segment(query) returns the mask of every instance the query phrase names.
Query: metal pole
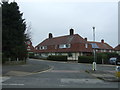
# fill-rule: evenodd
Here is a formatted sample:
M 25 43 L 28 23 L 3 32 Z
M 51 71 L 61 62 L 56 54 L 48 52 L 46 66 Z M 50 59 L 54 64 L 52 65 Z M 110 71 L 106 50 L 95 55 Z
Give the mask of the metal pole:
M 96 71 L 96 64 L 95 55 L 96 57 L 95 48 L 95 43 L 94 44 L 93 49 L 94 59 L 93 66 L 93 70 Z M 95 27 L 93 27 L 93 41 L 95 42 L 95 31 Z
M 93 41 L 95 42 L 95 27 L 93 27 Z M 93 52 L 94 54 L 94 63 L 95 61 L 95 43 L 94 44 Z

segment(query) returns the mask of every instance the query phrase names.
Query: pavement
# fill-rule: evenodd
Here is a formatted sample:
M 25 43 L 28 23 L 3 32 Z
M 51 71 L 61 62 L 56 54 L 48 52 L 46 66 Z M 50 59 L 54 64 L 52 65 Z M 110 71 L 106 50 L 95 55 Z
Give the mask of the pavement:
M 3 65 L 2 68 L 2 76 L 24 76 L 34 74 L 36 73 L 45 71 L 51 68 L 49 65 L 44 64 L 40 64 L 36 65 L 37 64 L 30 64 L 28 63 L 24 65 Z
M 95 70 L 97 71 L 89 70 L 84 71 L 99 79 L 109 82 L 120 82 L 120 78 L 115 76 L 117 75 L 116 74 L 115 75 L 116 71 L 112 71 L 104 70 Z

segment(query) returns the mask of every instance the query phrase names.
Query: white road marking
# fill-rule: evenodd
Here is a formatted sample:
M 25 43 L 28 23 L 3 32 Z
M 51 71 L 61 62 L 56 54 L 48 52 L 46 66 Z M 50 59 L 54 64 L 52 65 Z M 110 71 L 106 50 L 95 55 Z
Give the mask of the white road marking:
M 1 83 L 11 78 L 9 77 L 0 77 L 0 83 Z

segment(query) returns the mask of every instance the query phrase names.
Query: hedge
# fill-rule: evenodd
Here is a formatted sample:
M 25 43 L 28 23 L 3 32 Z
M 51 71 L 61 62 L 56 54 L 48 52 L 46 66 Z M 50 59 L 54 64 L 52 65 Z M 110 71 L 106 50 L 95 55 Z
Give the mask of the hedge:
M 35 54 L 33 53 L 29 53 L 29 58 L 37 59 L 41 59 L 40 58 L 39 56 L 35 56 Z
M 48 60 L 59 61 L 67 61 L 67 56 L 59 55 L 51 55 L 47 57 Z
M 79 56 L 78 59 L 78 63 L 92 63 L 93 61 L 93 56 Z
M 96 53 L 95 60 L 97 64 L 103 64 L 101 63 L 108 64 L 109 64 L 109 59 L 112 57 L 118 57 L 120 56 L 116 53 Z M 94 60 L 94 56 L 79 56 L 78 61 L 78 63 L 92 63 Z M 103 60 L 103 61 L 102 62 L 102 60 Z
M 107 53 L 97 53 L 96 58 L 97 56 L 97 63 L 101 64 L 102 63 L 102 59 L 104 64 L 109 64 L 109 59 L 112 57 L 116 57 L 120 56 L 116 53 L 109 53 L 105 52 Z

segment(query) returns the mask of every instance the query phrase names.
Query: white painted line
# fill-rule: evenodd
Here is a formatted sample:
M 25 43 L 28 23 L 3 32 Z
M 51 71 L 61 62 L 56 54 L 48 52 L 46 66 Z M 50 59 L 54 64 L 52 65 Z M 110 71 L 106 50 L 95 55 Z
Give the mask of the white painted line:
M 1 83 L 11 78 L 9 77 L 0 77 L 0 83 Z

